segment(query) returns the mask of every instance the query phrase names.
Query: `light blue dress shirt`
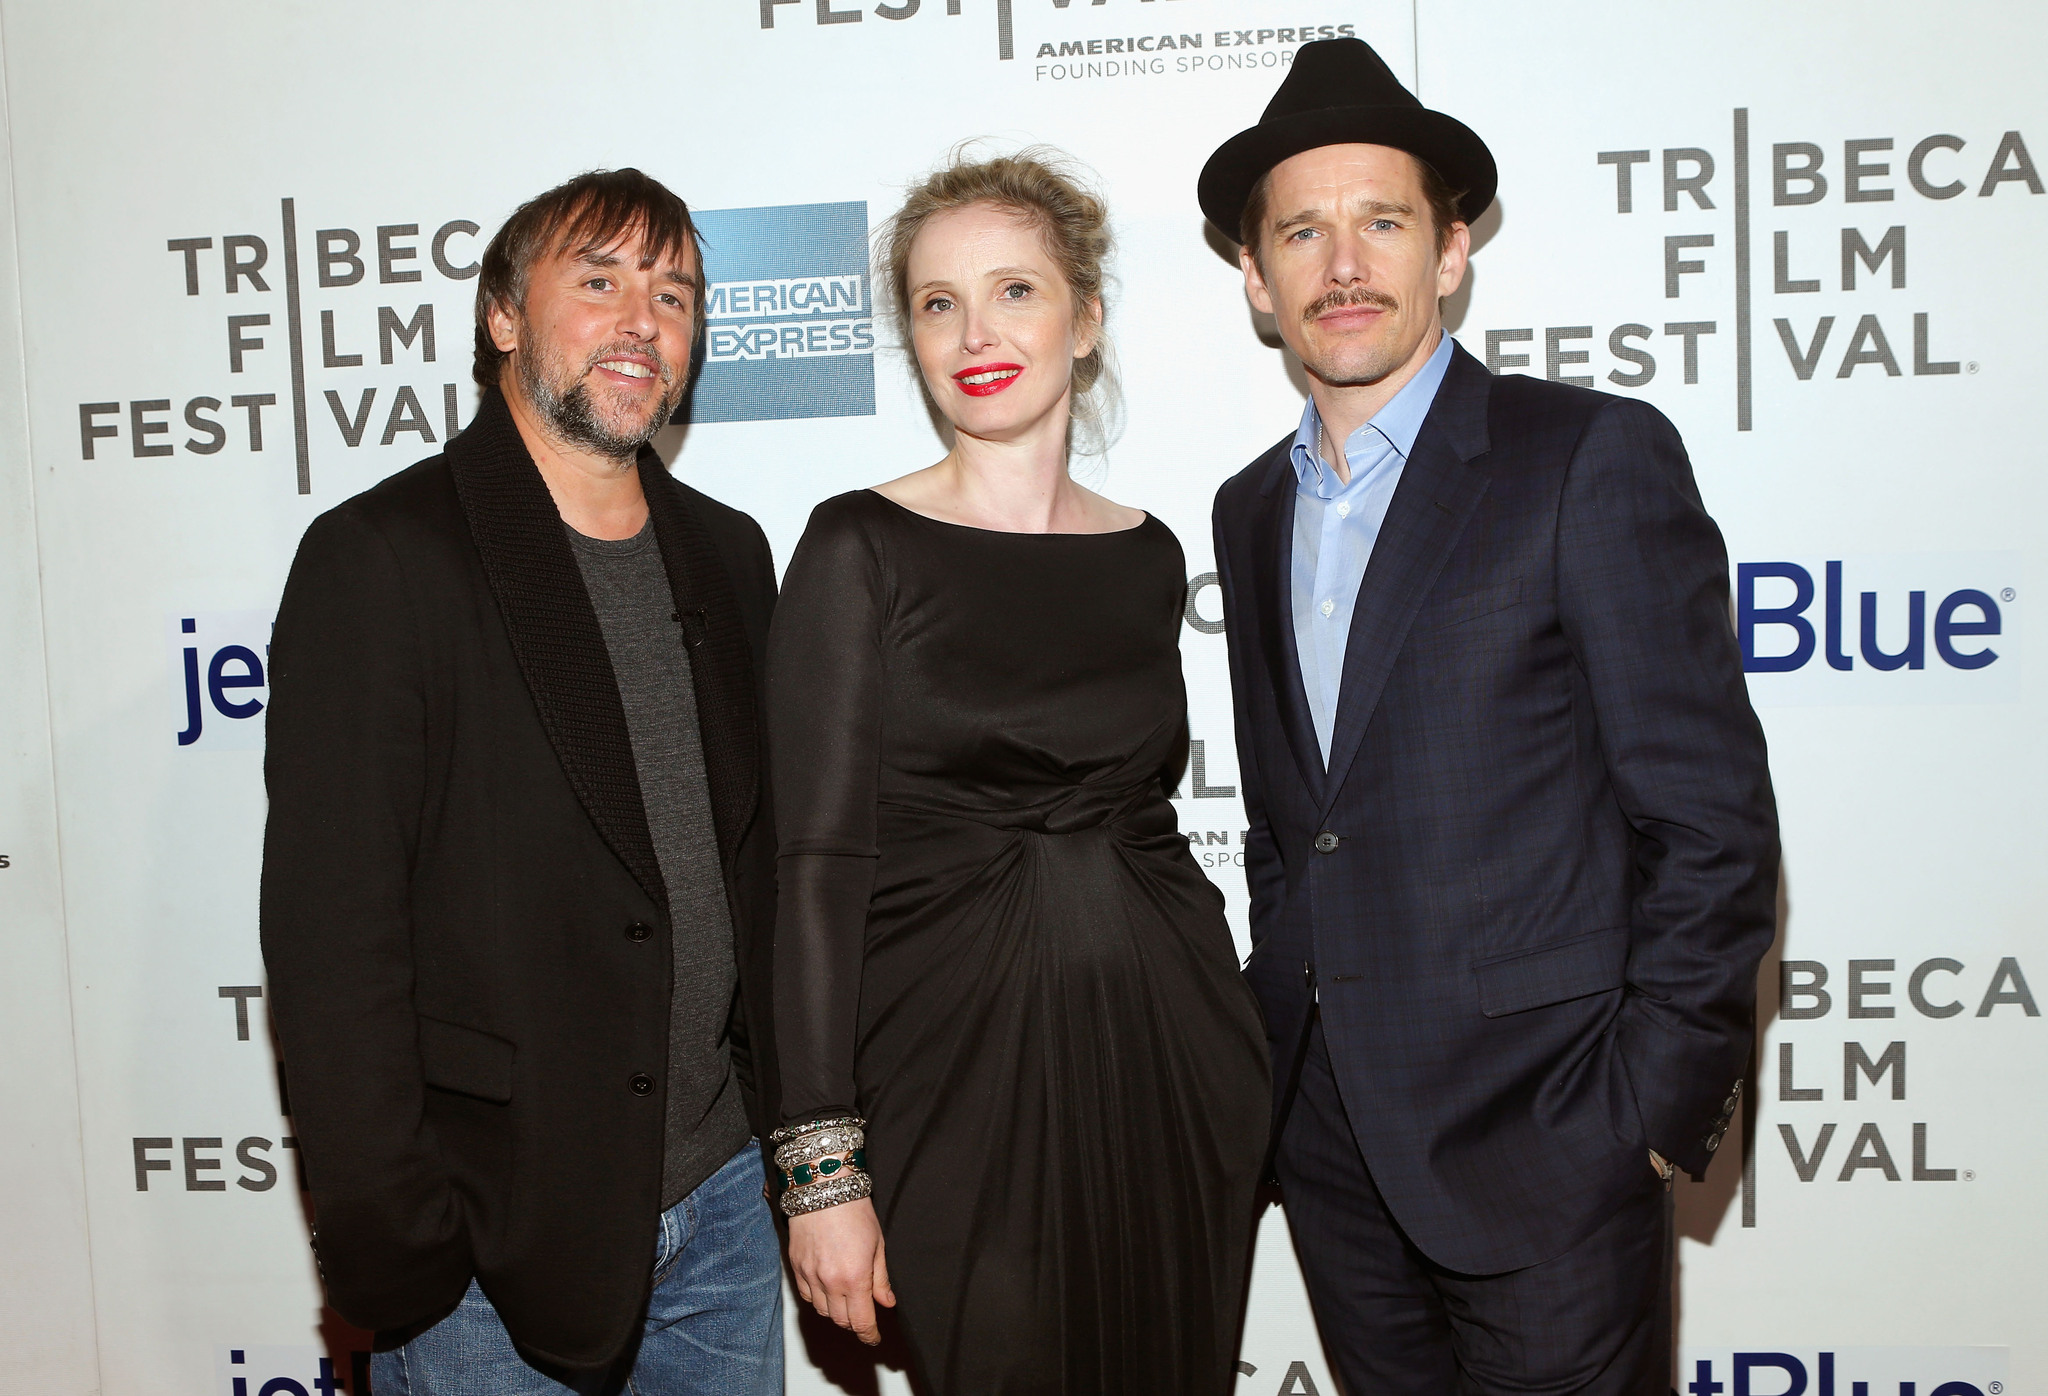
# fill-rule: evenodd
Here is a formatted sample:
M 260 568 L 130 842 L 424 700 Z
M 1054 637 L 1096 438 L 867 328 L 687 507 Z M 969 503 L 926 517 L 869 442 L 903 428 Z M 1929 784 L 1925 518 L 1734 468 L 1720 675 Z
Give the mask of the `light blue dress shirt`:
M 1343 444 L 1350 478 L 1344 482 L 1320 456 L 1321 421 L 1312 397 L 1307 404 L 1290 453 L 1298 479 L 1294 518 L 1291 577 L 1293 617 L 1302 678 L 1325 766 L 1329 760 L 1348 638 L 1357 596 L 1389 506 L 1417 436 L 1445 376 L 1452 352 L 1452 338 L 1443 332 L 1435 351 L 1411 380 Z

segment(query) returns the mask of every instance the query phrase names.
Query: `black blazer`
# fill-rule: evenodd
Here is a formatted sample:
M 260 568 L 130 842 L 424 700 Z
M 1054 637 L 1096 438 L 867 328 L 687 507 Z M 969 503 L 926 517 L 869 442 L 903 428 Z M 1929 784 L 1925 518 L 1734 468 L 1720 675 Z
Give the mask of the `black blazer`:
M 1218 491 L 1215 524 L 1247 815 L 1254 948 L 1246 971 L 1266 1010 L 1277 1072 L 1287 1072 L 1313 994 L 1359 1145 L 1396 1218 L 1431 1260 L 1464 1273 L 1502 1272 L 1562 1254 L 1650 1181 L 1649 1147 L 1700 1174 L 1725 1131 L 1750 1049 L 1757 964 L 1774 936 L 1779 845 L 1764 740 L 1748 700 L 1730 620 L 1726 557 L 1675 430 L 1648 405 L 1524 376 L 1495 377 L 1459 348 L 1407 462 L 1359 591 L 1326 773 L 1300 678 L 1289 593 L 1295 476 L 1284 439 Z
M 672 966 L 667 908 L 608 652 L 557 511 L 499 395 L 487 392 L 474 423 L 444 450 L 315 519 L 301 542 L 274 625 L 266 771 L 270 799 L 261 900 L 262 939 L 293 1114 L 316 1215 L 315 1244 L 330 1302 L 349 1321 L 374 1330 L 412 1327 L 453 1307 L 474 1275 L 524 1349 L 571 1369 L 604 1366 L 634 1334 L 648 1290 L 659 1215 Z M 649 450 L 639 468 L 690 653 L 715 827 L 737 939 L 735 1056 L 760 1135 L 778 1115 L 769 1031 L 775 852 L 757 679 L 776 587 L 768 546 L 754 521 L 674 481 Z

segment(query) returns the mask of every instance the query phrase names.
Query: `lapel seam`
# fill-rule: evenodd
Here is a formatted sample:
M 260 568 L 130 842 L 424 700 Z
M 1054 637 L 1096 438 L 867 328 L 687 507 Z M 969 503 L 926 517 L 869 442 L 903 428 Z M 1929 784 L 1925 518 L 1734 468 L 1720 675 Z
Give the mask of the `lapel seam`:
M 1261 554 L 1252 570 L 1255 583 L 1272 587 L 1261 609 L 1270 633 L 1263 637 L 1261 661 L 1267 668 L 1281 725 L 1282 736 L 1311 799 L 1320 804 L 1327 773 L 1308 704 L 1293 617 L 1292 541 L 1296 492 L 1282 487 L 1290 436 L 1272 450 L 1283 453 L 1271 468 L 1275 488 L 1262 497 L 1272 516 L 1259 519 L 1253 547 Z
M 756 719 L 751 658 L 735 593 L 714 539 L 691 508 L 682 487 L 651 452 L 639 464 L 677 613 L 701 616 L 697 628 L 683 622 L 707 784 L 722 869 L 731 872 L 741 836 L 759 806 L 759 734 Z
M 1326 818 L 1334 805 L 1411 632 L 1414 619 L 1463 533 L 1472 511 L 1490 486 L 1490 477 L 1470 463 L 1491 450 L 1486 425 L 1493 377 L 1461 348 L 1454 346 L 1452 363 L 1437 400 L 1427 414 L 1359 588 L 1333 725 L 1331 753 L 1318 803 L 1319 818 Z M 1409 525 L 1406 512 L 1398 513 L 1403 486 L 1414 483 L 1431 508 Z M 1387 545 L 1410 548 L 1413 554 L 1396 558 Z M 1361 643 L 1372 645 L 1377 638 L 1377 651 L 1361 654 Z M 1384 554 L 1393 562 L 1391 567 L 1374 569 Z M 1404 538 L 1397 530 L 1390 539 L 1389 526 L 1412 529 Z

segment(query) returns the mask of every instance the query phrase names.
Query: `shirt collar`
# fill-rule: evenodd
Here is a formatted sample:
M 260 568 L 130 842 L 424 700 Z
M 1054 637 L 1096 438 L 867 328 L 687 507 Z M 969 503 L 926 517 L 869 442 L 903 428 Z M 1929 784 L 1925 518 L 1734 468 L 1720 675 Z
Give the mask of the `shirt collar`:
M 1447 372 L 1453 345 L 1451 335 L 1441 331 L 1438 345 L 1420 370 L 1371 418 L 1356 430 L 1344 445 L 1350 476 L 1355 482 L 1362 472 L 1360 466 L 1385 443 L 1405 462 Z M 1306 404 L 1290 454 L 1298 478 L 1305 486 L 1322 480 L 1323 468 L 1317 453 L 1322 424 L 1312 396 Z

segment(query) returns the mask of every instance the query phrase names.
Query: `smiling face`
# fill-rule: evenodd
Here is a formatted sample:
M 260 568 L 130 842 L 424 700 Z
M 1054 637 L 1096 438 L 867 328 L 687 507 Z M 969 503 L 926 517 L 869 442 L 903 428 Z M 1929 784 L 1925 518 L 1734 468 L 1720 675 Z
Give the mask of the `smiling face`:
M 908 276 L 910 337 L 933 401 L 960 432 L 988 440 L 1015 440 L 1060 414 L 1063 431 L 1075 360 L 1088 356 L 1099 338 L 1100 302 L 1080 310 L 1041 233 L 1016 212 L 986 203 L 934 214 L 918 233 L 909 253 Z
M 509 355 L 500 377 L 505 392 L 521 396 L 550 433 L 566 446 L 626 462 L 669 421 L 686 387 L 700 281 L 694 247 L 652 262 L 644 255 L 641 234 L 634 229 L 607 247 L 587 251 L 561 250 L 540 259 L 529 270 L 523 307 L 494 306 L 488 314 L 492 341 Z
M 1259 249 L 1243 248 L 1241 259 L 1250 298 L 1257 309 L 1274 315 L 1283 339 L 1314 377 L 1335 388 L 1373 384 L 1426 356 L 1435 347 L 1440 298 L 1457 290 L 1465 271 L 1470 238 L 1464 223 L 1453 223 L 1440 249 L 1415 157 L 1387 146 L 1354 144 L 1319 147 L 1291 157 L 1270 171 Z

